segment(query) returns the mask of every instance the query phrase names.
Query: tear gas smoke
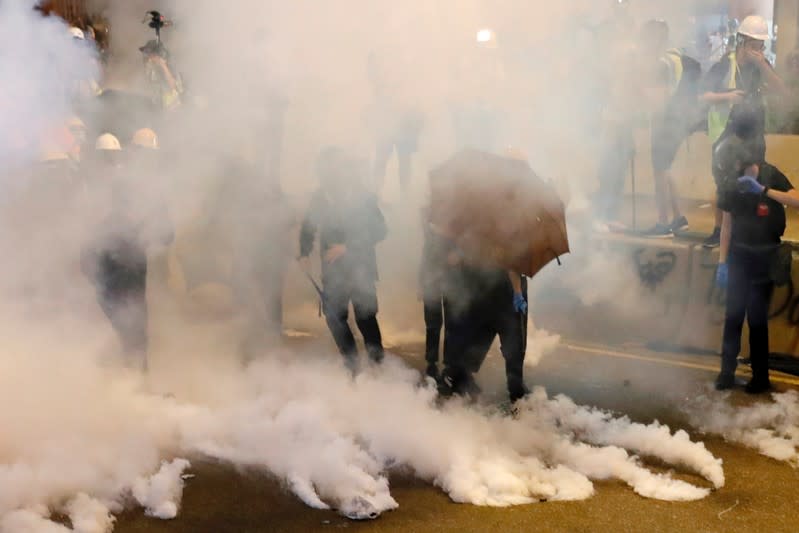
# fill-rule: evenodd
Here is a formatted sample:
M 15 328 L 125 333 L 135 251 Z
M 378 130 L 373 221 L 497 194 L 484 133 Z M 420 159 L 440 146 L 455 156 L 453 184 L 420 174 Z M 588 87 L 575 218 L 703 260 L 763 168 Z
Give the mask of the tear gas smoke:
M 305 194 L 314 186 L 312 161 L 320 146 L 336 142 L 367 154 L 373 147 L 371 120 L 382 110 L 372 100 L 366 65 L 369 50 L 386 60 L 405 105 L 428 114 L 416 175 L 450 155 L 455 145 L 452 111 L 465 100 L 489 103 L 503 120 L 487 150 L 513 145 L 527 148 L 532 164 L 546 175 L 569 176 L 577 205 L 587 197 L 592 146 L 575 155 L 573 147 L 585 145 L 574 104 L 593 99 L 590 86 L 577 96 L 562 88 L 575 86 L 566 74 L 545 85 L 539 81 L 563 59 L 548 44 L 574 11 L 552 3 L 454 1 L 413 4 L 398 11 L 394 1 L 315 2 L 239 2 L 235 9 L 219 10 L 219 2 L 98 2 L 105 3 L 118 39 L 112 47 L 138 47 L 151 36 L 140 19 L 146 9 L 159 8 L 178 22 L 164 37 L 192 90 L 184 110 L 158 123 L 167 156 L 155 168 L 130 160 L 128 172 L 137 176 L 130 193 L 145 204 L 167 202 L 179 235 L 167 258 L 152 255 L 149 294 L 153 365 L 149 383 L 118 368 L 112 332 L 95 302 L 93 289 L 77 270 L 77 249 L 98 230 L 80 216 L 62 198 L 31 192 L 36 210 L 3 209 L 2 249 L 16 252 L 2 268 L 3 303 L 0 307 L 0 428 L 0 531 L 110 531 L 114 513 L 137 504 L 153 517 L 172 518 L 178 511 L 187 460 L 209 458 L 263 469 L 285 481 L 290 490 L 312 508 L 333 508 L 352 518 L 368 518 L 397 507 L 387 480 L 393 466 L 405 467 L 444 490 L 454 501 L 496 506 L 591 497 L 594 479 L 620 479 L 644 497 L 693 501 L 711 490 L 650 471 L 640 457 L 653 457 L 704 477 L 714 488 L 724 485 L 721 463 L 700 444 L 660 424 L 641 425 L 537 391 L 522 407 L 518 421 L 455 402 L 436 408 L 434 390 L 418 386 L 419 375 L 392 358 L 352 380 L 335 354 L 272 352 L 243 369 L 235 354 L 241 332 L 234 311 L 239 295 L 258 293 L 238 269 L 229 228 L 234 217 L 247 230 L 235 236 L 267 256 L 288 257 L 283 241 L 265 232 L 278 209 L 302 201 L 280 199 L 266 209 L 255 194 L 229 194 L 225 186 L 240 185 L 251 174 L 261 177 L 267 93 L 288 95 L 282 180 L 288 193 Z M 0 132 L 21 132 L 22 140 L 37 139 L 71 114 L 62 69 L 72 77 L 92 76 L 93 55 L 68 38 L 64 24 L 34 15 L 30 2 L 0 2 L 0 38 L 13 53 L 0 56 L 0 72 L 13 83 L 3 87 Z M 518 39 L 533 59 L 474 53 L 475 30 L 488 25 L 503 39 Z M 406 240 L 401 247 L 388 242 L 380 259 L 414 278 Z M 112 72 L 113 83 L 128 87 L 142 65 L 134 48 Z M 528 358 L 533 364 L 557 339 L 533 330 Z M 193 319 L 201 301 L 217 305 L 213 320 Z M 552 32 L 529 32 L 532 17 L 551 19 Z M 407 287 L 390 294 L 420 315 Z M 312 292 L 291 292 L 297 308 L 310 307 Z M 36 158 L 39 148 L 16 152 L 20 165 Z M 49 519 L 58 513 L 69 518 L 70 528 Z M 155 394 L 156 383 L 181 401 Z M 137 126 L 150 126 L 151 117 L 132 117 Z M 579 8 L 589 11 L 597 2 L 582 1 Z M 204 299 L 191 292 L 204 282 Z M 280 222 L 280 238 L 288 234 L 288 223 Z M 387 321 L 399 320 L 393 308 Z
M 638 424 L 578 405 L 563 397 L 549 399 L 541 388 L 522 406 L 519 420 L 483 412 L 455 401 L 436 409 L 434 389 L 418 387 L 418 374 L 393 358 L 353 379 L 335 359 L 280 352 L 230 376 L 239 388 L 215 404 L 181 403 L 142 391 L 139 381 L 112 368 L 99 369 L 82 349 L 86 343 L 60 335 L 34 343 L 6 344 L 1 400 L 16 408 L 3 410 L 0 421 L 6 430 L 0 455 L 6 459 L 0 474 L 0 512 L 6 525 L 49 516 L 43 509 L 67 514 L 86 531 L 102 531 L 111 523 L 108 515 L 135 501 L 154 517 L 173 518 L 180 502 L 181 474 L 189 463 L 181 459 L 161 464 L 162 459 L 176 456 L 207 457 L 265 470 L 285 480 L 291 491 L 313 508 L 335 508 L 347 516 L 365 518 L 397 507 L 386 478 L 392 467 L 405 467 L 443 489 L 455 501 L 484 505 L 505 506 L 544 500 L 570 500 L 590 497 L 594 492 L 590 479 L 620 478 L 642 496 L 671 500 L 692 500 L 706 496 L 708 490 L 650 471 L 631 452 L 658 459 L 706 478 L 715 488 L 724 485 L 720 461 L 682 432 L 672 434 L 666 426 Z M 221 377 L 211 369 L 204 377 L 207 388 L 219 382 Z M 43 378 L 41 357 L 46 355 L 52 378 Z
M 691 403 L 688 410 L 692 424 L 703 432 L 722 436 L 725 440 L 749 447 L 768 457 L 789 463 L 795 467 L 799 465 L 799 394 L 795 391 L 772 394 L 773 402 L 761 403 L 745 406 L 735 406 L 730 401 L 729 394 L 701 396 Z

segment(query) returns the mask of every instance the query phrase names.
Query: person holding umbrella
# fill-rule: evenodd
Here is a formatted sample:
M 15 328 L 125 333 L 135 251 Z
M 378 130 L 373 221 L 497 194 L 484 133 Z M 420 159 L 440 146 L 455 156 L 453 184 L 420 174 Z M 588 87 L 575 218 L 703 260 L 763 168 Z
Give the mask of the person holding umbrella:
M 358 327 L 363 335 L 367 352 L 372 362 L 380 363 L 384 355 L 381 333 L 377 319 L 378 305 L 376 286 L 378 278 L 375 246 L 385 238 L 388 230 L 374 194 L 368 192 L 358 177 L 360 165 L 340 148 L 331 147 L 322 151 L 317 161 L 317 171 L 320 181 L 320 187 L 313 196 L 310 206 L 302 224 L 300 235 L 300 262 L 303 269 L 308 272 L 308 259 L 318 232 L 322 265 L 322 307 L 329 328 L 339 350 L 344 357 L 346 364 L 353 372 L 357 371 L 357 348 L 353 334 L 348 324 L 349 305 L 352 301 Z
M 439 232 L 455 244 L 447 259 L 448 269 L 444 297 L 446 302 L 444 370 L 441 388 L 442 395 L 459 394 L 476 395 L 479 391 L 472 375 L 478 371 L 495 337 L 499 334 L 506 370 L 508 391 L 512 403 L 522 398 L 529 392 L 523 381 L 523 365 L 526 347 L 527 302 L 525 277 L 532 277 L 548 263 L 569 251 L 565 222 L 565 208 L 552 187 L 535 175 L 523 156 L 514 150 L 507 158 L 470 149 L 457 154 L 431 172 L 431 222 L 439 228 Z
M 526 350 L 527 301 L 526 280 L 518 274 L 499 267 L 482 266 L 463 257 L 458 265 L 454 266 L 453 283 L 445 297 L 451 304 L 452 311 L 445 342 L 445 365 L 442 388 L 443 395 L 460 394 L 476 396 L 480 391 L 473 377 L 480 369 L 495 338 L 499 335 L 501 352 L 505 361 L 507 384 L 510 401 L 514 403 L 528 394 L 529 390 L 524 384 L 523 367 Z

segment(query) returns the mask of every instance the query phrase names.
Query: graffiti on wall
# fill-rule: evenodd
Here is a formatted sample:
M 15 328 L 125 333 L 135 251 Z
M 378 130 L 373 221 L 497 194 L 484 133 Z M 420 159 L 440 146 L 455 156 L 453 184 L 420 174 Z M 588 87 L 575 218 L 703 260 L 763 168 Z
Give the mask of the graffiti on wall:
M 648 288 L 653 291 L 662 283 L 675 268 L 677 261 L 677 255 L 672 251 L 660 251 L 654 254 L 654 258 L 645 257 L 648 248 L 639 248 L 633 252 L 633 258 L 635 262 L 640 281 Z

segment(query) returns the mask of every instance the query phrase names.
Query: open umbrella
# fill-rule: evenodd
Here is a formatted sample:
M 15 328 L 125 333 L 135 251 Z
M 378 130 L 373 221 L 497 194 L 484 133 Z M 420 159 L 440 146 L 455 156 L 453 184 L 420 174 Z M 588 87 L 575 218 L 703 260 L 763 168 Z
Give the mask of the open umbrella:
M 465 150 L 458 153 L 430 173 L 431 195 L 430 221 L 440 233 L 452 239 L 461 250 L 476 262 L 499 266 L 532 277 L 550 262 L 569 252 L 564 206 L 554 189 L 535 174 L 526 162 L 473 150 Z

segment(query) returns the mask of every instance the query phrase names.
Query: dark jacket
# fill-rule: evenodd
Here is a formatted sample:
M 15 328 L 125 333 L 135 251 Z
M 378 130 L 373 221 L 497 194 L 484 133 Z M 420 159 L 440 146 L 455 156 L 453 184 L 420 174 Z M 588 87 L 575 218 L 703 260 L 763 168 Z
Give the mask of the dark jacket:
M 123 215 L 114 213 L 104 219 L 92 241 L 82 250 L 81 261 L 83 272 L 106 293 L 120 293 L 145 290 L 147 274 L 147 245 L 159 243 L 165 246 L 169 245 L 175 238 L 165 210 L 154 211 L 155 216 L 141 223 L 136 223 Z
M 305 257 L 310 256 L 317 233 L 319 233 L 320 251 L 322 258 L 333 245 L 342 244 L 347 247 L 347 253 L 333 264 L 327 264 L 323 259 L 322 264 L 324 279 L 354 276 L 365 282 L 377 282 L 378 274 L 375 246 L 386 237 L 387 229 L 383 215 L 379 208 L 376 196 L 364 191 L 355 193 L 346 200 L 331 199 L 323 190 L 319 190 L 313 196 L 300 233 L 300 256 Z

